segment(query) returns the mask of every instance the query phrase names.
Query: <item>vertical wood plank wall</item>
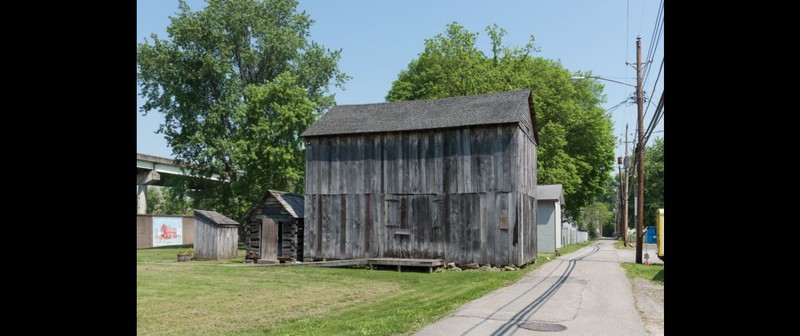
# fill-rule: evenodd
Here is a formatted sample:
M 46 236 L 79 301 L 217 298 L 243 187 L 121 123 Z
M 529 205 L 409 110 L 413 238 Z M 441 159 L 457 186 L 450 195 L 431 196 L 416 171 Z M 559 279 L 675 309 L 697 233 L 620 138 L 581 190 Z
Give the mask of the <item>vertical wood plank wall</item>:
M 536 151 L 534 142 L 515 123 L 439 130 L 316 137 L 306 138 L 305 237 L 303 246 L 306 257 L 335 259 L 375 257 L 440 258 L 463 264 L 472 262 L 497 265 L 524 264 L 536 258 L 535 192 L 536 188 Z
M 213 260 L 217 250 L 217 237 L 216 232 L 214 229 L 214 224 L 208 222 L 204 220 L 198 219 L 196 220 L 195 235 L 196 233 L 194 248 L 194 257 L 199 260 Z
M 219 226 L 206 220 L 198 218 L 196 219 L 194 251 L 194 258 L 198 260 L 208 260 L 233 259 L 238 256 L 238 226 Z

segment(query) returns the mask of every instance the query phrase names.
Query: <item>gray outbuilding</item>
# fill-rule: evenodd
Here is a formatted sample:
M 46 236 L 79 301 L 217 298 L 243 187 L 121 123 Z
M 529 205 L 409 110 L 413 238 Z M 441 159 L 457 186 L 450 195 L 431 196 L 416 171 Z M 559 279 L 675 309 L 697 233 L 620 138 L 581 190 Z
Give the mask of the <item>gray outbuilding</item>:
M 541 185 L 537 186 L 537 230 L 538 252 L 554 253 L 555 250 L 562 247 L 562 240 L 561 236 L 562 232 L 561 207 L 565 205 L 563 193 L 563 188 L 561 184 L 554 184 L 550 185 Z
M 217 212 L 213 211 L 199 210 L 195 209 L 194 212 L 196 223 L 195 229 L 194 258 L 198 260 L 236 259 L 238 251 L 238 233 L 239 223 Z

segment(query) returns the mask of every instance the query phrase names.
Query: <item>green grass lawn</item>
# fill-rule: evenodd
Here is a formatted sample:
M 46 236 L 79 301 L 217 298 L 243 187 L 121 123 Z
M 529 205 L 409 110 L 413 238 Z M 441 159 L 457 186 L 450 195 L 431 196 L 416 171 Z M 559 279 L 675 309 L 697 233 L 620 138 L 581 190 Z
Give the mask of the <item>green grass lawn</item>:
M 508 272 L 482 272 L 476 271 L 429 273 L 421 268 L 419 272 L 402 272 L 356 268 L 288 267 L 262 267 L 241 265 L 245 250 L 239 250 L 239 258 L 232 261 L 201 261 L 177 262 L 176 254 L 187 247 L 137 249 L 137 335 L 263 335 L 389 335 L 410 334 L 450 313 L 463 304 L 497 289 L 513 283 L 532 270 L 553 259 L 553 254 L 540 253 L 536 263 L 521 270 Z M 576 250 L 593 242 L 562 247 L 562 254 Z
M 630 263 L 622 263 L 621 265 L 624 270 L 629 278 L 637 277 L 649 280 L 654 283 L 664 285 L 664 266 L 659 264 L 653 264 L 646 266 L 642 264 Z
M 584 242 L 571 244 L 563 247 L 559 249 L 560 254 L 563 255 L 576 251 L 584 247 L 594 244 L 597 241 L 593 240 L 589 240 Z

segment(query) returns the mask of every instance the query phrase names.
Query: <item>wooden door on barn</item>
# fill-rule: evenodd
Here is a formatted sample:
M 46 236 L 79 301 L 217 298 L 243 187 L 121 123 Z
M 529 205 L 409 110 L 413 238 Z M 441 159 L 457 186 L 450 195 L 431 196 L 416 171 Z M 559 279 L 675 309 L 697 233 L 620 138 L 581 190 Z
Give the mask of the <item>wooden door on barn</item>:
M 422 195 L 388 195 L 385 200 L 385 223 L 387 230 L 385 256 L 399 258 L 441 258 L 444 254 L 444 242 L 440 204 L 444 199 L 436 195 L 424 194 Z
M 279 230 L 277 222 L 270 218 L 266 217 L 262 219 L 262 223 L 261 252 L 261 259 L 270 260 L 277 260 L 278 255 L 278 251 L 280 247 L 279 240 Z
M 387 236 L 386 239 L 386 257 L 401 258 L 406 258 L 410 257 L 409 248 L 411 233 L 406 216 L 407 198 L 395 195 L 387 195 L 385 199 L 385 222 Z

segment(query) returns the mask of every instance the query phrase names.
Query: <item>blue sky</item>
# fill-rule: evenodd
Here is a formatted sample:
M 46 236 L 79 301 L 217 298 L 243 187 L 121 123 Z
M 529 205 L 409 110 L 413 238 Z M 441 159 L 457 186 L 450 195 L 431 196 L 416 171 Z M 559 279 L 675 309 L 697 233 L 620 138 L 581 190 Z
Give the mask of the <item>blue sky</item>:
M 570 71 L 590 71 L 595 75 L 635 85 L 636 70 L 625 62 L 636 64 L 635 39 L 642 36 L 642 59 L 652 53 L 651 69 L 643 87 L 647 97 L 652 99 L 644 120 L 647 127 L 663 90 L 664 73 L 658 74 L 663 61 L 663 31 L 653 39 L 661 0 L 583 0 L 547 1 L 407 0 L 299 0 L 298 11 L 304 11 L 316 22 L 311 28 L 311 39 L 332 50 L 343 49 L 339 68 L 352 77 L 343 90 L 331 86 L 338 104 L 358 104 L 382 102 L 400 72 L 424 50 L 424 39 L 444 32 L 446 24 L 456 21 L 471 32 L 479 32 L 477 44 L 487 55 L 491 54 L 489 40 L 484 30 L 486 26 L 496 24 L 507 31 L 503 44 L 523 47 L 532 33 L 542 51 L 533 55 L 561 61 L 562 65 Z M 137 45 L 154 33 L 167 39 L 166 28 L 177 11 L 178 0 L 137 0 Z M 160 112 L 152 111 L 144 117 L 138 109 L 144 102 L 139 96 L 137 102 L 137 152 L 164 157 L 174 157 L 161 134 L 154 134 L 164 117 Z M 624 138 L 625 123 L 629 123 L 629 141 L 635 137 L 636 105 L 628 102 L 611 111 L 615 137 Z M 615 83 L 602 81 L 605 85 L 606 103 L 602 105 L 609 110 L 634 94 L 634 88 Z M 664 137 L 663 117 L 650 138 Z M 187 0 L 192 9 L 201 9 L 206 5 L 203 0 Z M 624 151 L 622 141 L 617 141 L 616 156 L 622 156 Z

